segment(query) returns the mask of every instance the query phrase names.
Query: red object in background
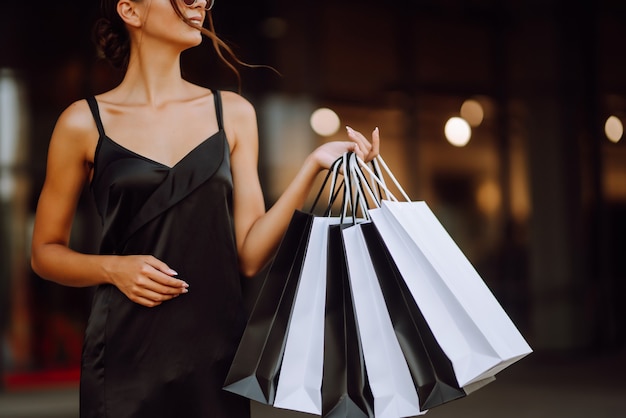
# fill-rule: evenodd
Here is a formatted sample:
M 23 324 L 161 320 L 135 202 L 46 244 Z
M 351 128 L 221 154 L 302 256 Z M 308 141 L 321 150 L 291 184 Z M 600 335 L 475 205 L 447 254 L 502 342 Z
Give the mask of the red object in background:
M 82 329 L 81 324 L 74 321 L 67 315 L 56 313 L 47 313 L 47 315 L 35 315 L 35 327 L 32 332 L 34 336 L 32 343 L 33 347 L 31 355 L 35 356 L 34 361 L 35 365 L 28 368 L 16 368 L 10 372 L 5 370 L 4 375 L 0 374 L 0 387 L 7 391 L 15 391 L 35 389 L 45 389 L 61 387 L 75 387 L 79 385 L 82 342 Z
M 35 389 L 46 389 L 64 387 L 75 387 L 79 385 L 82 341 L 81 327 L 72 321 L 67 315 L 57 314 L 49 314 L 44 318 L 38 316 L 34 318 L 40 318 L 40 322 L 36 322 L 39 326 L 34 329 L 33 345 L 34 345 L 33 353 L 36 357 L 37 366 L 27 370 L 23 368 L 4 373 L 0 387 L 7 391 L 15 391 Z
M 80 372 L 80 368 L 76 368 L 66 369 L 50 370 L 22 373 L 7 373 L 4 377 L 4 390 L 11 391 L 58 387 L 66 387 L 77 386 L 79 382 Z

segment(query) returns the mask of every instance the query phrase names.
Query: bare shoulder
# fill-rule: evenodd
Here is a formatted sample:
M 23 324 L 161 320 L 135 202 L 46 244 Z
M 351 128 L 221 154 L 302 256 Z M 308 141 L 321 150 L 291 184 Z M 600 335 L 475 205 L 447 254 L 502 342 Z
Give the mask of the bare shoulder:
M 253 104 L 242 96 L 234 92 L 228 91 L 221 91 L 221 93 L 224 109 L 224 116 L 240 122 L 244 122 L 248 119 L 256 120 L 256 113 Z
M 232 152 L 237 149 L 238 145 L 247 144 L 244 149 L 256 149 L 256 145 L 258 139 L 256 113 L 255 109 L 251 102 L 240 95 L 236 93 L 228 91 L 221 91 L 224 113 L 224 126 L 231 145 Z
M 70 147 L 78 152 L 85 153 L 85 157 L 90 160 L 98 140 L 98 131 L 92 113 L 86 100 L 80 100 L 71 104 L 62 112 L 57 121 L 51 140 L 51 146 L 58 145 Z
M 95 127 L 95 123 L 88 104 L 86 100 L 79 100 L 68 106 L 61 114 L 57 122 L 57 127 L 73 132 L 81 133 L 86 133 L 93 130 Z

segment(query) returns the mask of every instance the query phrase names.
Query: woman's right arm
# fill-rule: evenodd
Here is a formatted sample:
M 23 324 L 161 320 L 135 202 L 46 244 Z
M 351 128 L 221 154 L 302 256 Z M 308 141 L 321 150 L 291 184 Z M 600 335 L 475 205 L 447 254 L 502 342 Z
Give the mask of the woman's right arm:
M 31 264 L 34 271 L 41 277 L 67 286 L 82 287 L 108 283 L 117 286 L 129 299 L 146 306 L 155 306 L 187 291 L 186 283 L 173 277 L 177 273 L 164 263 L 150 255 L 126 256 L 109 256 L 82 254 L 69 249 L 69 238 L 78 200 L 89 174 L 98 138 L 98 132 L 86 102 L 81 101 L 73 104 L 59 117 L 50 141 L 45 181 L 40 196 L 35 217 L 31 254 Z

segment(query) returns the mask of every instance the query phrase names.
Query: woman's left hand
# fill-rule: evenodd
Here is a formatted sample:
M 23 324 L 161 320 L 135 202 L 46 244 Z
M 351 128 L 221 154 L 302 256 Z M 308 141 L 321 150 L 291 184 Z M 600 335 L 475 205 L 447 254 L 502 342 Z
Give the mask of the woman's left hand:
M 371 142 L 361 133 L 349 127 L 346 127 L 350 141 L 335 141 L 327 143 L 317 148 L 313 154 L 322 168 L 327 169 L 331 166 L 334 161 L 346 152 L 355 152 L 363 161 L 368 162 L 375 158 L 379 153 L 380 140 L 378 127 L 372 133 Z

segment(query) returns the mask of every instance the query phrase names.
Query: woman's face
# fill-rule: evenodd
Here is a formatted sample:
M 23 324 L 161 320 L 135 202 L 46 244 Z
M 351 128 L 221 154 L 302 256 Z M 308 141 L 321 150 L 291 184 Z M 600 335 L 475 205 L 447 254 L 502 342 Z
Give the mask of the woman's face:
M 184 49 L 198 45 L 202 42 L 202 35 L 200 31 L 183 21 L 174 8 L 170 0 L 143 0 L 137 4 L 141 11 L 142 17 L 142 36 L 144 43 L 147 37 L 170 44 L 179 46 Z M 183 15 L 195 26 L 201 27 L 204 21 L 206 14 L 205 8 L 206 4 L 205 0 L 196 1 L 193 5 L 188 6 L 181 0 L 176 0 L 173 2 Z

